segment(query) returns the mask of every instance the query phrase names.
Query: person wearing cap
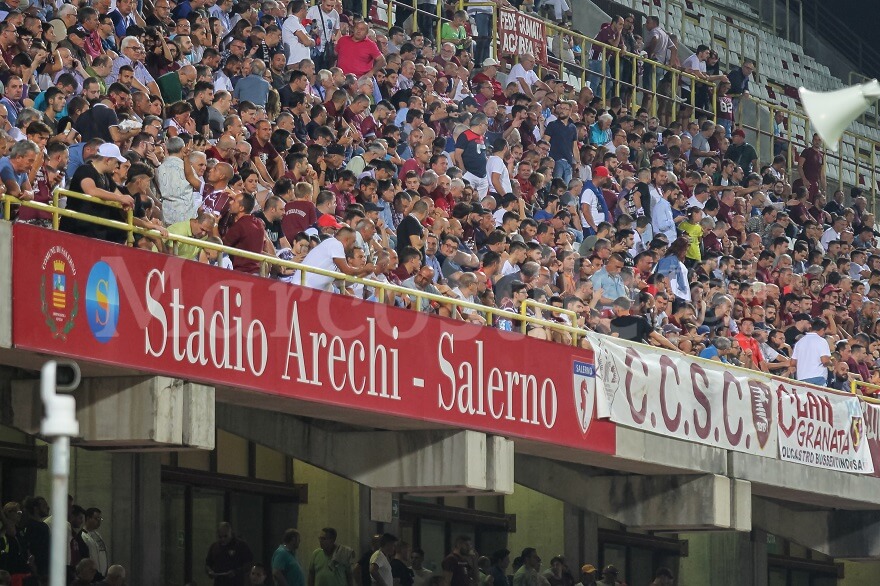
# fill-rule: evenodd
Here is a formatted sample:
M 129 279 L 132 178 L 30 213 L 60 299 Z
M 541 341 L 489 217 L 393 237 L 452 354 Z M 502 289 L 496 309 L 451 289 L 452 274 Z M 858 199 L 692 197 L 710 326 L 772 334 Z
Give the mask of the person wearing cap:
M 602 189 L 611 182 L 611 175 L 607 167 L 599 165 L 594 169 L 592 180 L 585 181 L 580 200 L 581 217 L 585 237 L 596 234 L 599 224 L 606 221 L 610 221 L 610 215 Z
M 619 571 L 616 567 L 612 565 L 608 565 L 603 569 L 602 574 L 602 580 L 598 583 L 602 585 L 613 586 L 621 585 L 624 583 L 618 580 Z
M 488 84 L 492 89 L 492 98 L 500 105 L 505 104 L 506 100 L 503 87 L 496 77 L 500 62 L 490 57 L 482 61 L 482 70 L 472 77 L 472 85 L 475 91 L 479 92 L 479 88 Z
M 746 175 L 752 173 L 752 170 L 757 168 L 758 156 L 754 147 L 746 141 L 746 137 L 745 132 L 741 129 L 737 129 L 732 132 L 731 144 L 725 154 L 726 158 L 736 163 L 741 167 Z
M 796 313 L 792 319 L 792 325 L 787 328 L 784 333 L 785 341 L 788 346 L 793 348 L 802 335 L 809 331 L 812 318 L 808 313 Z
M 580 581 L 574 586 L 595 586 L 597 583 L 597 577 L 598 571 L 596 567 L 590 564 L 583 564 L 580 569 Z
M 810 330 L 793 346 L 792 361 L 796 368 L 796 379 L 803 382 L 820 386 L 826 386 L 828 375 L 827 367 L 831 362 L 830 347 L 825 337 L 828 325 L 826 321 L 821 318 L 814 318 L 810 324 Z
M 132 196 L 121 194 L 110 177 L 118 168 L 121 163 L 127 162 L 116 145 L 112 143 L 104 143 L 98 148 L 96 156 L 79 167 L 72 178 L 69 189 L 76 192 L 89 194 L 102 200 L 121 204 L 124 210 L 130 209 L 135 205 Z M 106 228 L 93 223 L 86 222 L 69 217 L 61 217 L 60 229 L 67 232 L 120 243 L 125 242 L 127 233 Z M 111 220 L 123 221 L 124 217 L 119 209 L 75 198 L 68 198 L 67 210 Z M 25 153 L 32 153 L 35 157 L 38 147 L 33 143 L 25 141 L 16 144 L 10 153 L 9 158 L 14 161 Z

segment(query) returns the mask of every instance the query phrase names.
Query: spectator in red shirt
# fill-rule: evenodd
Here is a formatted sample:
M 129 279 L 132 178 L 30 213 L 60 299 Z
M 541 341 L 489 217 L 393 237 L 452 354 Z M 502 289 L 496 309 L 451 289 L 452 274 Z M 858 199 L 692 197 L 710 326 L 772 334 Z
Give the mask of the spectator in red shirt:
M 353 190 L 358 177 L 351 171 L 345 170 L 340 173 L 336 182 L 327 189 L 334 194 L 336 201 L 335 216 L 342 218 L 347 208 L 356 201 Z
M 804 186 L 808 188 L 811 200 L 815 198 L 819 191 L 825 192 L 827 188 L 825 173 L 824 156 L 820 149 L 822 141 L 818 134 L 814 134 L 812 138 L 811 146 L 805 149 L 801 154 L 798 160 L 798 167 L 800 171 L 800 178 L 793 183 L 794 188 Z
M 499 62 L 492 58 L 487 58 L 483 61 L 481 72 L 476 74 L 472 79 L 472 85 L 475 91 L 482 86 L 487 84 L 492 88 L 492 92 L 487 99 L 493 99 L 500 105 L 504 105 L 506 99 L 502 85 L 496 78 Z M 479 96 L 476 100 L 480 101 Z
M 312 184 L 301 182 L 294 186 L 294 199 L 285 203 L 284 214 L 281 221 L 282 225 L 282 231 L 289 242 L 293 242 L 296 236 L 317 222 L 317 209 L 312 200 L 313 196 Z
M 749 356 L 757 369 L 767 372 L 767 365 L 763 358 L 758 341 L 753 337 L 755 321 L 750 317 L 746 316 L 741 319 L 739 333 L 734 337 L 745 353 Z
M 223 243 L 227 246 L 256 254 L 263 253 L 266 249 L 265 245 L 267 241 L 264 223 L 251 214 L 257 203 L 254 196 L 246 193 L 236 195 L 229 203 L 229 213 L 236 219 L 224 236 Z M 259 276 L 260 270 L 260 265 L 257 261 L 233 255 L 232 262 L 234 270 Z M 274 249 L 268 252 L 274 256 Z
M 351 35 L 341 37 L 337 42 L 336 48 L 338 57 L 337 64 L 344 73 L 350 73 L 359 77 L 368 74 L 373 75 L 377 71 L 385 67 L 386 61 L 375 42 L 367 38 L 369 31 L 369 26 L 366 22 L 360 21 L 355 24 Z
M 413 158 L 406 160 L 402 166 L 398 176 L 402 179 L 405 178 L 409 171 L 415 171 L 419 177 L 424 173 L 426 166 L 429 162 L 431 157 L 431 153 L 430 146 L 425 144 L 420 144 L 415 148 Z

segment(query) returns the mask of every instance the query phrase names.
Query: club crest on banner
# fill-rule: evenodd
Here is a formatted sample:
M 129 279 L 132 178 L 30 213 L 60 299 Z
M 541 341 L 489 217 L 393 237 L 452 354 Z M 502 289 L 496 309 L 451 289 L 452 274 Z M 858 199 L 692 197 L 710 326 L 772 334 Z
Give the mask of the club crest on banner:
M 574 399 L 576 410 L 576 415 L 583 434 L 587 432 L 593 417 L 594 407 L 596 400 L 596 374 L 594 365 L 578 361 L 574 361 L 573 366 L 573 383 Z
M 74 326 L 79 309 L 79 300 L 80 296 L 79 285 L 76 279 L 77 272 L 75 264 L 69 252 L 63 246 L 53 246 L 47 252 L 41 265 L 41 274 L 40 292 L 41 310 L 53 338 L 65 340 Z

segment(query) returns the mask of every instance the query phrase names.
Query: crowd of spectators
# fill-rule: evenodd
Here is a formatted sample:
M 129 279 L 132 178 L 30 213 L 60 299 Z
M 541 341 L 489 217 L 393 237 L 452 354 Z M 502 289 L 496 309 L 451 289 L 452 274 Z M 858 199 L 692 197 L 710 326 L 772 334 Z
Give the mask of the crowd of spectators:
M 38 586 L 48 584 L 52 557 L 51 544 L 52 513 L 46 499 L 40 495 L 16 501 L 5 502 L 0 513 L 0 586 Z M 60 554 L 65 557 L 66 574 L 63 578 L 63 583 L 73 586 L 84 586 L 90 584 L 105 586 L 123 586 L 126 582 L 126 572 L 124 567 L 114 563 L 108 545 L 100 531 L 103 520 L 102 511 L 95 507 L 86 509 L 75 503 L 73 497 L 69 495 L 68 506 L 66 550 Z
M 273 266 L 268 276 L 256 260 L 169 242 L 169 235 L 185 236 L 420 291 L 516 312 L 526 298 L 576 312 L 576 324 L 564 314 L 529 310 L 536 317 L 776 373 L 841 387 L 854 378 L 873 381 L 880 356 L 880 264 L 873 218 L 859 189 L 828 194 L 819 137 L 797 157 L 797 178 L 788 176 L 784 155 L 762 161 L 732 117 L 732 101 L 748 94 L 751 61 L 723 76 L 709 47 L 701 46 L 679 66 L 720 89 L 717 120 L 710 115 L 710 91 L 695 88 L 697 109 L 668 103 L 651 117 L 652 94 L 606 82 L 607 98 L 586 87 L 576 90 L 551 73 L 538 76 L 534 55 L 518 55 L 509 69 L 480 44 L 480 16 L 450 9 L 438 41 L 407 29 L 411 14 L 378 33 L 358 14 L 330 0 L 309 7 L 304 1 L 144 0 L 143 6 L 128 0 L 93 0 L 92 4 L 29 5 L 22 12 L 13 0 L 1 24 L 0 176 L 7 194 L 46 203 L 59 185 L 133 210 L 136 226 L 153 231 L 135 240 L 142 248 L 378 302 L 373 287 Z M 389 292 L 382 302 L 508 330 L 522 326 L 515 318 Z M 644 49 L 649 57 L 676 66 L 674 40 L 649 16 Z M 123 243 L 125 232 L 66 217 L 61 230 Z M 633 36 L 630 16 L 616 16 L 602 27 L 602 42 L 629 44 Z M 68 197 L 67 209 L 110 219 L 122 219 L 119 209 Z M 49 213 L 22 205 L 10 219 L 49 226 Z M 808 358 L 798 359 L 798 341 L 811 330 L 825 336 L 827 351 L 813 343 Z M 566 342 L 560 330 L 527 325 L 527 335 Z M 628 109 L 641 96 L 644 108 Z

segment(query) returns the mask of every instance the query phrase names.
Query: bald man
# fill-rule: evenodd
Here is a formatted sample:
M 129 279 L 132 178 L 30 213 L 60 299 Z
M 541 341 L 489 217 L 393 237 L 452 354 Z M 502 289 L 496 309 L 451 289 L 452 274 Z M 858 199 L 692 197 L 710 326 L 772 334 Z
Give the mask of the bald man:
M 159 87 L 163 101 L 167 104 L 171 104 L 183 100 L 183 88 L 192 89 L 196 83 L 197 75 L 196 68 L 192 65 L 185 65 L 176 71 L 170 72 L 158 78 L 156 82 Z

